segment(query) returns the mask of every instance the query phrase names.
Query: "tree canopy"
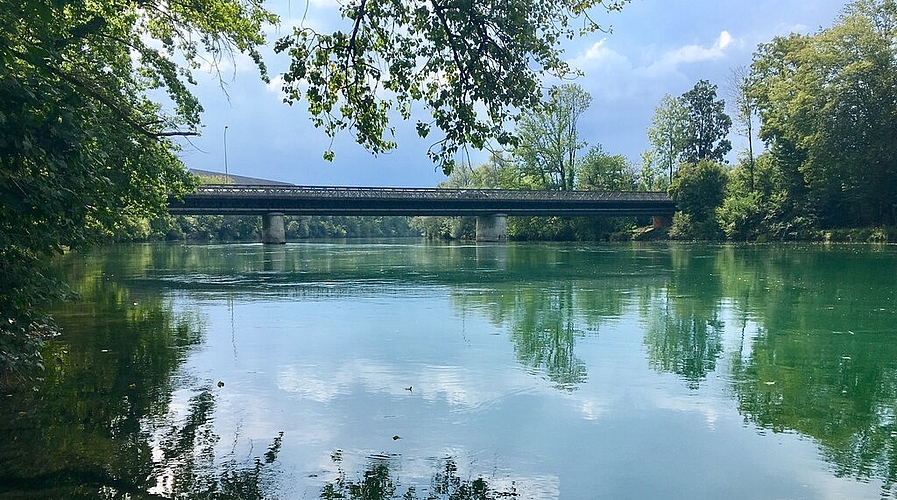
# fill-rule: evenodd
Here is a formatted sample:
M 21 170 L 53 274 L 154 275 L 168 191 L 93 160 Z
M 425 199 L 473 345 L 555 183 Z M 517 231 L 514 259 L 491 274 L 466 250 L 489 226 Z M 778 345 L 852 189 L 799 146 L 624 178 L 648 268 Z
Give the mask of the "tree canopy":
M 669 172 L 668 182 L 672 181 L 674 166 L 678 164 L 679 159 L 687 143 L 688 123 L 689 116 L 682 99 L 665 94 L 656 107 L 652 119 L 652 125 L 648 130 L 648 138 L 652 148 L 650 152 L 651 157 Z
M 42 278 L 41 260 L 54 253 L 95 241 L 130 217 L 163 212 L 169 194 L 183 194 L 194 182 L 174 153 L 171 137 L 196 134 L 202 108 L 190 91 L 190 70 L 204 63 L 214 64 L 231 51 L 244 51 L 254 56 L 265 76 L 256 48 L 263 43 L 262 24 L 276 20 L 254 0 L 205 0 L 190 2 L 108 0 L 104 1 L 0 0 L 0 229 L 0 346 L 3 352 L 0 369 L 16 363 L 18 346 L 41 318 L 37 311 L 47 298 L 59 291 L 55 283 Z M 167 104 L 154 101 L 150 96 L 167 96 Z M 27 346 L 20 350 L 23 356 L 31 352 Z
M 344 129 L 354 131 L 358 143 L 377 153 L 395 148 L 395 143 L 388 137 L 392 112 L 404 120 L 412 119 L 414 103 L 422 103 L 430 117 L 417 120 L 416 127 L 420 137 L 427 137 L 435 127 L 443 135 L 431 145 L 428 155 L 450 174 L 456 151 L 468 144 L 480 149 L 493 139 L 501 146 L 514 145 L 515 139 L 505 126 L 522 111 L 540 107 L 542 76 L 547 75 L 565 76 L 572 71 L 562 57 L 560 43 L 579 34 L 604 29 L 589 15 L 594 9 L 619 10 L 629 0 L 490 0 L 475 2 L 468 0 L 390 0 L 378 2 L 351 0 L 339 7 L 347 28 L 322 34 L 309 27 L 299 27 L 276 43 L 276 51 L 290 55 L 292 64 L 283 77 L 287 103 L 306 101 L 314 123 L 331 136 Z M 324 156 L 331 159 L 334 152 L 328 151 Z
M 897 109 L 897 52 L 894 41 L 897 36 L 897 3 L 892 0 L 857 0 L 847 6 L 837 25 L 814 34 L 780 37 L 760 46 L 753 62 L 749 95 L 756 103 L 762 122 L 759 135 L 770 145 L 789 197 L 817 214 L 824 225 L 897 224 Z
M 592 96 L 576 84 L 566 84 L 549 90 L 549 100 L 542 107 L 525 113 L 519 123 L 516 132 L 519 144 L 512 150 L 520 166 L 521 174 L 528 179 L 531 186 L 542 189 L 573 190 L 575 183 L 578 151 L 587 144 L 579 136 L 578 125 L 579 119 L 591 104 Z
M 599 144 L 591 148 L 581 160 L 578 170 L 578 177 L 576 181 L 576 188 L 582 190 L 619 191 L 632 191 L 636 185 L 635 171 L 627 159 L 622 155 L 611 155 L 604 151 L 603 147 Z
M 687 116 L 686 136 L 682 152 L 682 160 L 687 163 L 695 164 L 701 160 L 723 161 L 725 156 L 731 149 L 731 142 L 726 138 L 733 121 L 725 112 L 725 101 L 717 98 L 717 86 L 706 80 L 700 80 L 692 89 L 682 95 L 681 99 Z

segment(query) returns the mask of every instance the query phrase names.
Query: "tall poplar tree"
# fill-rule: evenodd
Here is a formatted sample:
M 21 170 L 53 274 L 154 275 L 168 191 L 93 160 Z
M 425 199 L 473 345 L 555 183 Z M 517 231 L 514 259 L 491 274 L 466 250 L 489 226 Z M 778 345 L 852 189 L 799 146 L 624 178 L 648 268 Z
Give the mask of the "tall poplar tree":
M 579 119 L 588 108 L 591 102 L 591 96 L 577 84 L 566 84 L 550 89 L 548 102 L 538 109 L 525 114 L 521 120 L 516 131 L 520 141 L 513 152 L 523 174 L 532 181 L 532 187 L 544 189 L 573 190 L 575 185 L 577 154 L 586 144 L 579 136 L 578 125 Z
M 653 159 L 669 172 L 668 182 L 672 182 L 673 171 L 683 153 L 687 141 L 688 125 L 688 114 L 682 99 L 665 94 L 659 103 L 655 108 L 651 126 L 648 131 L 648 137 L 652 147 Z

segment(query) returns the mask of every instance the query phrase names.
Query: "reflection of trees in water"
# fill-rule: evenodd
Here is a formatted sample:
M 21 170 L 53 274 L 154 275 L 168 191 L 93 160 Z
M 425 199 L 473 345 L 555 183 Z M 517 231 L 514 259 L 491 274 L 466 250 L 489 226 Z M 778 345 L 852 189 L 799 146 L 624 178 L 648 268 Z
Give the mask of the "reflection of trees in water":
M 274 465 L 280 450 L 283 432 L 275 438 L 264 456 L 242 461 L 235 459 L 233 450 L 222 460 L 216 459 L 215 446 L 220 437 L 214 433 L 212 418 L 215 406 L 215 398 L 211 388 L 205 387 L 190 399 L 187 415 L 181 424 L 172 424 L 159 442 L 163 460 L 155 464 L 157 483 L 156 488 L 168 496 L 183 498 L 213 498 L 260 499 L 269 497 L 274 492 L 279 471 Z
M 700 247 L 683 250 L 672 248 L 672 276 L 665 290 L 644 290 L 638 301 L 646 329 L 644 340 L 652 367 L 679 375 L 693 388 L 716 368 L 722 354 L 729 355 L 734 396 L 745 419 L 773 432 L 797 432 L 816 440 L 825 459 L 832 464 L 836 476 L 882 480 L 884 495 L 894 495 L 897 484 L 897 352 L 894 297 L 897 279 L 895 255 L 847 248 L 749 247 L 708 249 Z M 731 353 L 724 353 L 720 312 L 727 299 L 742 335 Z
M 717 266 L 717 250 L 686 247 L 671 249 L 672 274 L 666 288 L 645 290 L 639 298 L 640 313 L 645 325 L 644 343 L 646 347 L 650 365 L 657 370 L 676 374 L 682 377 L 690 388 L 696 389 L 709 373 L 715 370 L 717 361 L 723 350 L 722 337 L 723 325 L 719 318 L 721 291 Z
M 458 476 L 458 467 L 452 458 L 444 459 L 441 470 L 437 470 L 432 476 L 429 487 L 420 488 L 420 493 L 416 485 L 403 486 L 394 469 L 393 462 L 387 458 L 372 459 L 359 477 L 351 478 L 342 467 L 342 457 L 340 451 L 332 454 L 332 460 L 338 466 L 337 477 L 322 488 L 320 498 L 324 500 L 344 499 L 353 500 L 389 500 L 393 499 L 412 500 L 492 500 L 502 498 L 513 498 L 519 496 L 513 486 L 505 490 L 497 490 L 491 487 L 486 479 L 479 477 L 475 479 L 465 479 Z
M 651 305 L 647 309 L 646 326 L 643 341 L 646 346 L 650 365 L 657 370 L 676 374 L 682 377 L 690 388 L 697 389 L 700 383 L 710 373 L 715 370 L 717 361 L 722 352 L 722 322 L 718 320 L 715 311 L 708 311 L 689 302 L 693 299 L 673 298 L 665 292 L 650 301 Z
M 544 370 L 546 376 L 562 389 L 571 390 L 586 380 L 587 372 L 585 365 L 574 353 L 576 340 L 586 335 L 586 331 L 578 326 L 578 314 L 574 304 L 574 296 L 571 283 L 562 287 L 554 286 L 545 291 L 529 288 L 520 289 L 514 298 L 517 308 L 511 315 L 508 333 L 520 362 L 535 369 Z
M 95 257 L 64 260 L 74 288 L 84 300 L 62 305 L 55 316 L 63 334 L 49 343 L 43 353 L 46 369 L 38 392 L 22 390 L 9 395 L 0 407 L 0 433 L 13 438 L 0 443 L 0 493 L 54 497 L 110 497 L 127 496 L 143 497 L 163 479 L 169 483 L 162 493 L 193 492 L 256 491 L 266 486 L 263 473 L 268 461 L 247 463 L 229 458 L 216 466 L 209 444 L 218 439 L 211 430 L 215 399 L 210 389 L 204 387 L 190 403 L 185 421 L 175 423 L 169 408 L 174 378 L 193 346 L 201 342 L 203 325 L 195 315 L 173 313 L 172 306 L 154 290 L 134 291 L 106 277 L 127 274 L 130 267 L 144 265 L 146 255 L 139 253 L 124 260 Z M 163 441 L 154 444 L 153 433 L 167 428 Z M 153 450 L 163 451 L 162 461 L 157 462 Z
M 587 369 L 585 363 L 574 354 L 577 340 L 597 332 L 601 324 L 621 315 L 625 296 L 616 289 L 601 286 L 594 283 L 562 281 L 533 285 L 498 285 L 472 293 L 465 291 L 454 293 L 453 298 L 456 310 L 474 310 L 483 314 L 494 324 L 505 327 L 520 363 L 542 373 L 558 387 L 567 390 L 572 390 L 587 380 Z
M 579 248 L 574 246 L 510 246 L 502 256 L 503 269 L 495 278 L 474 288 L 460 287 L 453 292 L 455 308 L 465 314 L 469 309 L 481 314 L 492 323 L 506 329 L 520 363 L 542 373 L 560 389 L 573 390 L 587 380 L 587 365 L 574 353 L 577 340 L 597 333 L 602 325 L 621 317 L 633 293 L 645 287 L 660 286 L 665 273 L 658 270 L 668 267 L 668 260 L 661 252 L 641 252 L 629 246 L 616 246 Z
M 731 297 L 761 323 L 745 354 L 735 353 L 732 360 L 733 383 L 739 410 L 747 419 L 762 428 L 778 432 L 794 431 L 816 439 L 824 458 L 832 464 L 836 475 L 864 480 L 878 479 L 884 482 L 882 493 L 886 497 L 897 493 L 897 354 L 894 295 L 896 282 L 894 253 L 882 255 L 864 247 L 857 256 L 855 249 L 837 247 L 832 249 L 790 250 L 771 249 L 756 256 L 756 250 L 745 250 L 745 257 L 732 259 L 726 267 L 727 282 L 734 284 Z M 743 284 L 749 279 L 761 281 L 765 286 L 751 288 Z M 758 280 L 757 268 L 764 270 Z
M 840 333 L 797 335 L 792 331 L 782 334 L 776 327 L 763 330 L 754 340 L 749 359 L 735 359 L 733 363 L 735 394 L 740 412 L 750 421 L 762 428 L 778 432 L 794 431 L 814 438 L 820 446 L 821 453 L 833 466 L 838 477 L 875 478 L 884 480 L 884 489 L 892 491 L 897 483 L 897 370 L 894 361 L 897 357 L 897 350 L 890 339 L 860 339 L 846 332 Z

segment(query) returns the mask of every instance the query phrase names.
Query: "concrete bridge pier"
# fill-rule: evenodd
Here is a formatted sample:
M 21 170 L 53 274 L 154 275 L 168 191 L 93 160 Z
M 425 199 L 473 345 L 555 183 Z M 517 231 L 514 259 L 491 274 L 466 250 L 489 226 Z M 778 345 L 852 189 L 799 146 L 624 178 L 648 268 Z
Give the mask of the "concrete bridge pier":
M 507 215 L 503 214 L 493 214 L 484 216 L 477 216 L 476 221 L 476 241 L 481 242 L 502 242 L 507 241 Z
M 262 216 L 262 242 L 265 244 L 285 244 L 285 234 L 284 213 L 272 212 Z

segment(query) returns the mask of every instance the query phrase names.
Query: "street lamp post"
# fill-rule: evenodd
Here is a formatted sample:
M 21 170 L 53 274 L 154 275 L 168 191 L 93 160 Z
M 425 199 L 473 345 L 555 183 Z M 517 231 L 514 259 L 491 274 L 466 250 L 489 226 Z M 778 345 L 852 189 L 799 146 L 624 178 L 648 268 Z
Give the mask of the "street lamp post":
M 227 132 L 229 126 L 225 125 L 224 130 L 224 156 L 225 178 L 225 184 L 229 183 L 228 165 L 227 158 Z

